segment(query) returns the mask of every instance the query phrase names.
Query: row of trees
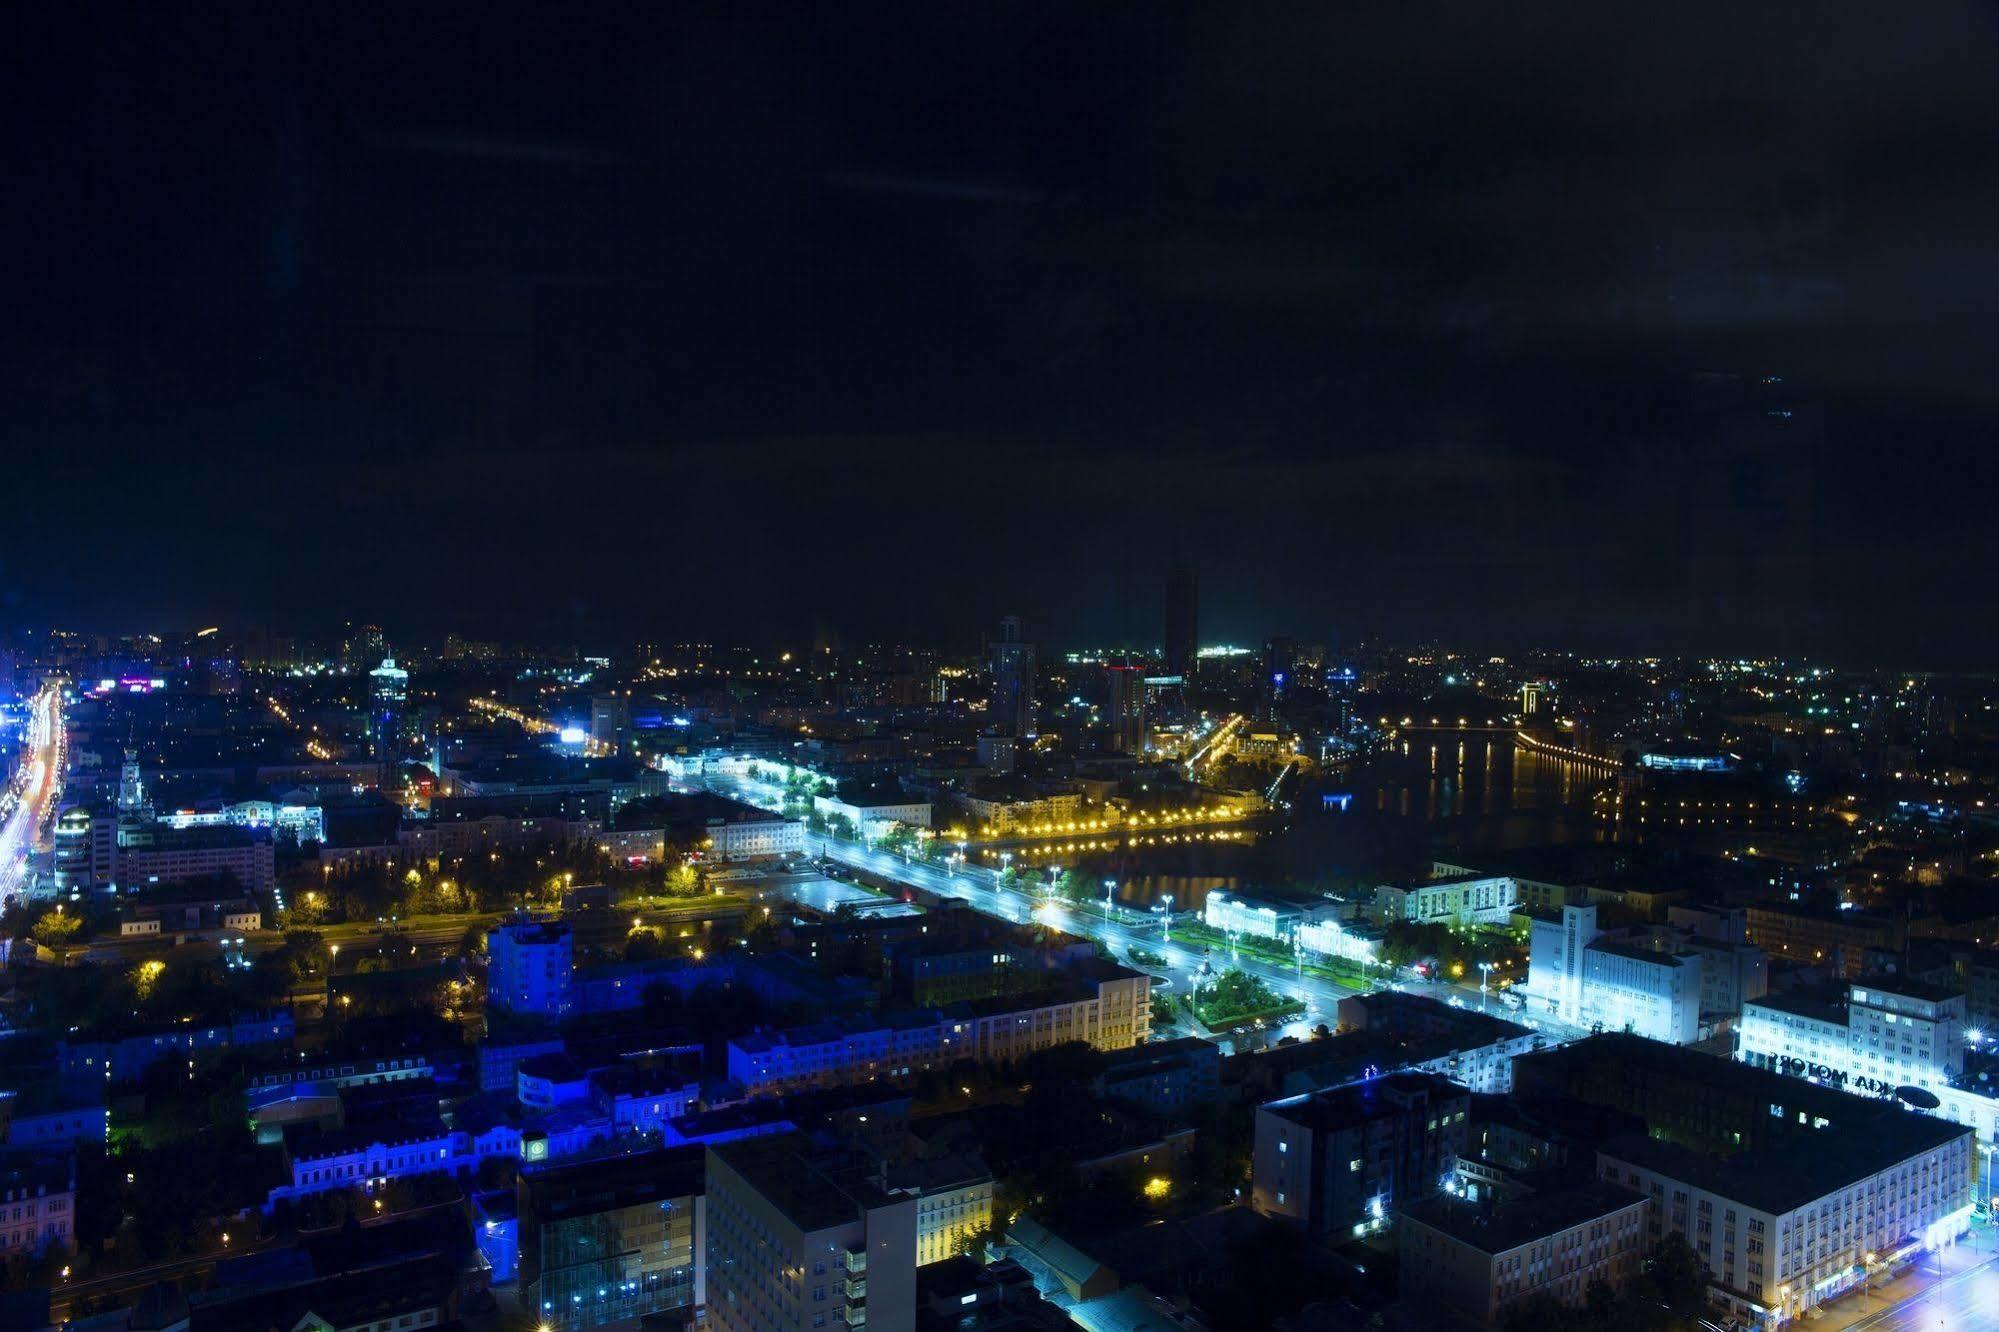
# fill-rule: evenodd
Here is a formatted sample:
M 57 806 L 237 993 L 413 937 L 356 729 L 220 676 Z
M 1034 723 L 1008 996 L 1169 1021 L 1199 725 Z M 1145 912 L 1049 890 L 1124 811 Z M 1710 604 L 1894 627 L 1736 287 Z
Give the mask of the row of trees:
M 525 905 L 558 906 L 577 884 L 603 884 L 615 902 L 635 897 L 697 896 L 707 891 L 705 871 L 690 847 L 670 848 L 664 863 L 634 866 L 618 861 L 594 845 L 571 843 L 495 850 L 481 853 L 345 867 L 335 872 L 309 862 L 294 868 L 283 885 L 287 911 L 280 925 L 302 927 L 382 918 L 493 913 Z

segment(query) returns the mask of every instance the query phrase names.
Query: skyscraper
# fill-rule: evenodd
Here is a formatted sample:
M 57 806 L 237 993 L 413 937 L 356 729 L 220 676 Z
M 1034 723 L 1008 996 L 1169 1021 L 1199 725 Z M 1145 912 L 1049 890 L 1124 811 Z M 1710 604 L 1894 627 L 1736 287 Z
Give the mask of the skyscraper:
M 1145 724 L 1145 692 L 1144 675 L 1141 667 L 1125 664 L 1107 666 L 1106 718 L 1112 735 L 1112 748 L 1121 753 L 1138 755 L 1144 748 Z
M 386 768 L 397 762 L 401 755 L 402 716 L 407 697 L 408 673 L 397 666 L 393 658 L 384 656 L 380 665 L 370 673 L 371 689 L 370 732 L 375 760 Z
M 1164 648 L 1166 674 L 1188 678 L 1195 671 L 1198 649 L 1198 593 L 1193 569 L 1184 565 L 1176 565 L 1169 571 L 1166 589 Z
M 993 723 L 1020 738 L 1031 738 L 1037 734 L 1035 703 L 1037 664 L 1034 644 L 1022 641 L 1022 622 L 1019 616 L 1007 616 L 1001 621 L 1001 639 L 992 645 L 992 696 L 989 710 Z

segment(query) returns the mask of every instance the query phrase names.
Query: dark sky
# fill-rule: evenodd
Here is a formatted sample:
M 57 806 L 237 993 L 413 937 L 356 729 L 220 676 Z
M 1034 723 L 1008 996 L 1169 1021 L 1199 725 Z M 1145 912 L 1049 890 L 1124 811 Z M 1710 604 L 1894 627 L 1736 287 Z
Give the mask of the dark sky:
M 1009 610 L 1046 642 L 1158 641 L 1164 565 L 1177 555 L 1200 569 L 1205 638 L 1425 636 L 1496 646 L 1807 652 L 1900 665 L 1989 666 L 1999 377 L 1999 23 L 1990 4 L 1131 4 L 385 5 L 41 6 L 16 20 L 5 130 L 0 422 L 11 500 L 0 546 L 0 615 L 117 628 L 225 618 L 308 632 L 352 615 L 406 634 L 547 635 L 607 644 L 642 634 L 770 641 L 811 632 L 963 641 Z

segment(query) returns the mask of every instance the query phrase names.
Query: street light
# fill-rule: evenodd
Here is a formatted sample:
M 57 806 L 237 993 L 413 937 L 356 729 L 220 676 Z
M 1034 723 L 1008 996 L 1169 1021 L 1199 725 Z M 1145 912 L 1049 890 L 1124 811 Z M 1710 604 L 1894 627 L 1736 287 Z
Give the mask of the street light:
M 1106 896 L 1105 901 L 1105 915 L 1107 920 L 1111 918 L 1113 911 L 1113 896 L 1115 889 L 1115 878 L 1105 878 L 1104 883 Z
M 1485 1012 L 1487 1005 L 1486 999 L 1488 978 L 1494 968 L 1490 962 L 1481 961 L 1477 964 L 1481 975 L 1480 991 L 1481 995 L 1481 1013 Z
M 1162 904 L 1163 908 L 1162 921 L 1163 925 L 1162 940 L 1170 943 L 1171 910 L 1174 899 L 1173 895 L 1169 893 L 1162 896 Z

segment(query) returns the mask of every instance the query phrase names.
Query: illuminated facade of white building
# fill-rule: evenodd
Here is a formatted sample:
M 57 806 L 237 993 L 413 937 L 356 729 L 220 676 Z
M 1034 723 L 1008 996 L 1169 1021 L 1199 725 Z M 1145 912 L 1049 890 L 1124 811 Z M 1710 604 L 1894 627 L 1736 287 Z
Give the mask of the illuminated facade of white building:
M 1684 949 L 1660 950 L 1605 935 L 1597 926 L 1597 907 L 1572 905 L 1536 914 L 1530 925 L 1530 973 L 1525 989 L 1529 1003 L 1553 1012 L 1570 1024 L 1636 1034 L 1681 1045 L 1698 1039 L 1702 989 L 1702 957 Z
M 1853 982 L 1834 994 L 1778 994 L 1745 1003 L 1739 1030 L 1738 1055 L 1746 1062 L 1861 1092 L 1890 1095 L 1897 1087 L 1913 1086 L 1935 1091 L 1963 1073 L 1967 1040 L 1965 997 L 1907 977 L 1883 977 Z

